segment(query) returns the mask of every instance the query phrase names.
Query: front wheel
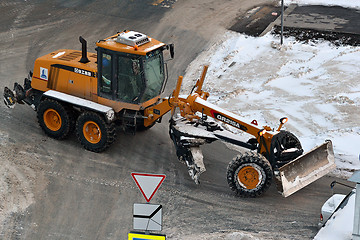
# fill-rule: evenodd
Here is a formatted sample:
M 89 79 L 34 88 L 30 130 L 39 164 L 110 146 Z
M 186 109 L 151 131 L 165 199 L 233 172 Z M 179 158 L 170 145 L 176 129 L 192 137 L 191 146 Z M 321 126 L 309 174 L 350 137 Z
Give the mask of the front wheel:
M 289 162 L 295 159 L 301 155 L 302 155 L 303 151 L 301 144 L 299 140 L 295 135 L 290 132 L 281 130 L 280 132 L 273 136 L 271 143 L 270 150 L 270 160 L 273 165 L 274 168 L 280 167 Z
M 227 170 L 227 179 L 229 186 L 231 190 L 235 191 L 238 196 L 243 197 L 257 197 L 261 195 L 270 187 L 272 179 L 273 174 L 271 166 L 268 160 L 263 156 L 257 153 L 253 152 L 247 152 L 244 154 L 240 154 L 229 163 Z
M 116 135 L 115 125 L 113 123 L 107 124 L 103 118 L 99 114 L 92 112 L 83 112 L 78 118 L 76 122 L 76 133 L 80 142 L 83 146 L 86 149 L 93 152 L 101 152 L 108 148 L 111 144 L 115 141 Z

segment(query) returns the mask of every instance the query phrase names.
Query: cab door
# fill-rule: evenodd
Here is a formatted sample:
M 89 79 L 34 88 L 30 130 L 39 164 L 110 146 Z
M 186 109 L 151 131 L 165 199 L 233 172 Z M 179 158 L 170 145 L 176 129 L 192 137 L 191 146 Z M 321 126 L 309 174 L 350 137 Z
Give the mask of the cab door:
M 98 51 L 98 95 L 101 97 L 113 100 L 115 97 L 116 81 L 114 81 L 115 77 L 114 64 L 115 60 L 114 59 L 114 54 L 110 52 L 104 51 Z
M 141 66 L 140 58 L 134 57 L 135 56 L 118 55 L 117 58 L 117 89 L 116 94 L 117 99 L 124 102 L 137 104 L 141 98 L 143 91 L 145 85 L 143 81 L 143 72 Z
M 145 85 L 143 78 L 143 71 L 141 57 L 135 55 L 120 53 L 104 49 L 98 48 L 98 90 L 99 96 L 105 98 L 117 101 L 135 104 L 138 104 L 144 91 Z

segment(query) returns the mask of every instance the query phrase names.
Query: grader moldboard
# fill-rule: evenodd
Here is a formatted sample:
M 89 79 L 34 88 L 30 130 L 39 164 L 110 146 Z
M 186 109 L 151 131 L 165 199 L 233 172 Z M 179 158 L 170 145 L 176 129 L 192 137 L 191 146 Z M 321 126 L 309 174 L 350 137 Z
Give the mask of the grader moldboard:
M 262 195 L 270 186 L 272 179 L 276 181 L 280 192 L 286 197 L 328 173 L 335 168 L 334 157 L 331 141 L 327 141 L 304 155 L 299 141 L 292 133 L 281 130 L 288 118 L 281 118 L 277 131 L 267 126 L 260 127 L 256 120 L 249 123 L 238 116 L 206 101 L 209 96 L 202 88 L 207 70 L 206 65 L 201 77 L 197 82 L 189 96 L 179 96 L 183 77 L 179 77 L 176 88 L 168 98 L 160 98 L 167 81 L 167 66 L 164 60 L 163 51 L 170 50 L 171 59 L 174 55 L 174 46 L 165 44 L 138 32 L 125 30 L 96 43 L 96 53 L 88 53 L 85 39 L 81 37 L 82 51 L 64 49 L 58 50 L 36 59 L 34 66 L 34 73 L 30 72 L 23 86 L 15 82 L 14 90 L 4 87 L 4 103 L 11 108 L 17 103 L 30 105 L 37 113 L 39 125 L 48 136 L 57 139 L 65 139 L 74 129 L 79 140 L 85 149 L 95 152 L 105 151 L 116 139 L 116 125 L 120 126 L 123 130 L 133 132 L 150 128 L 157 122 L 161 122 L 162 116 L 171 110 L 171 116 L 169 132 L 179 160 L 187 165 L 188 171 L 193 180 L 198 184 L 200 174 L 206 171 L 200 145 L 220 140 L 253 150 L 244 154 L 240 154 L 228 164 L 227 178 L 230 188 L 242 197 L 256 197 Z M 254 136 L 246 142 L 241 141 L 236 135 L 226 130 L 216 122 L 228 124 Z M 176 109 L 180 110 L 181 118 L 174 119 Z M 217 120 L 211 122 L 208 117 Z

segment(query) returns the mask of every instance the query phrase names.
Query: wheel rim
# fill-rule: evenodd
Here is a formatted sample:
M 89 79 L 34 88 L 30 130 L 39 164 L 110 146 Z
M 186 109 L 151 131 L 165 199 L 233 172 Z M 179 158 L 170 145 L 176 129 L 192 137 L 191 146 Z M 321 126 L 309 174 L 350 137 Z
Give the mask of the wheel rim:
M 247 189 L 254 189 L 261 183 L 262 177 L 261 172 L 255 167 L 251 165 L 249 165 L 242 167 L 239 171 L 237 175 L 238 175 L 238 181 L 241 186 Z
M 88 121 L 84 124 L 83 129 L 83 134 L 87 141 L 93 144 L 100 142 L 101 138 L 101 130 L 98 124 L 93 121 Z
M 55 110 L 53 109 L 47 109 L 44 113 L 43 117 L 46 127 L 52 131 L 57 131 L 61 128 L 62 122 L 60 114 Z

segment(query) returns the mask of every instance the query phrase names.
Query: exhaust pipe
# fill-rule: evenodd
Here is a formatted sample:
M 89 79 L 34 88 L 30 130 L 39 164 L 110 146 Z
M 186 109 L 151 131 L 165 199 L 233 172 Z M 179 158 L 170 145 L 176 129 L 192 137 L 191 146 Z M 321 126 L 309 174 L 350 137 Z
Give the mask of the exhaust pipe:
M 89 61 L 89 59 L 87 57 L 87 43 L 85 39 L 80 36 L 79 39 L 82 45 L 82 57 L 79 62 L 84 63 L 88 63 Z

